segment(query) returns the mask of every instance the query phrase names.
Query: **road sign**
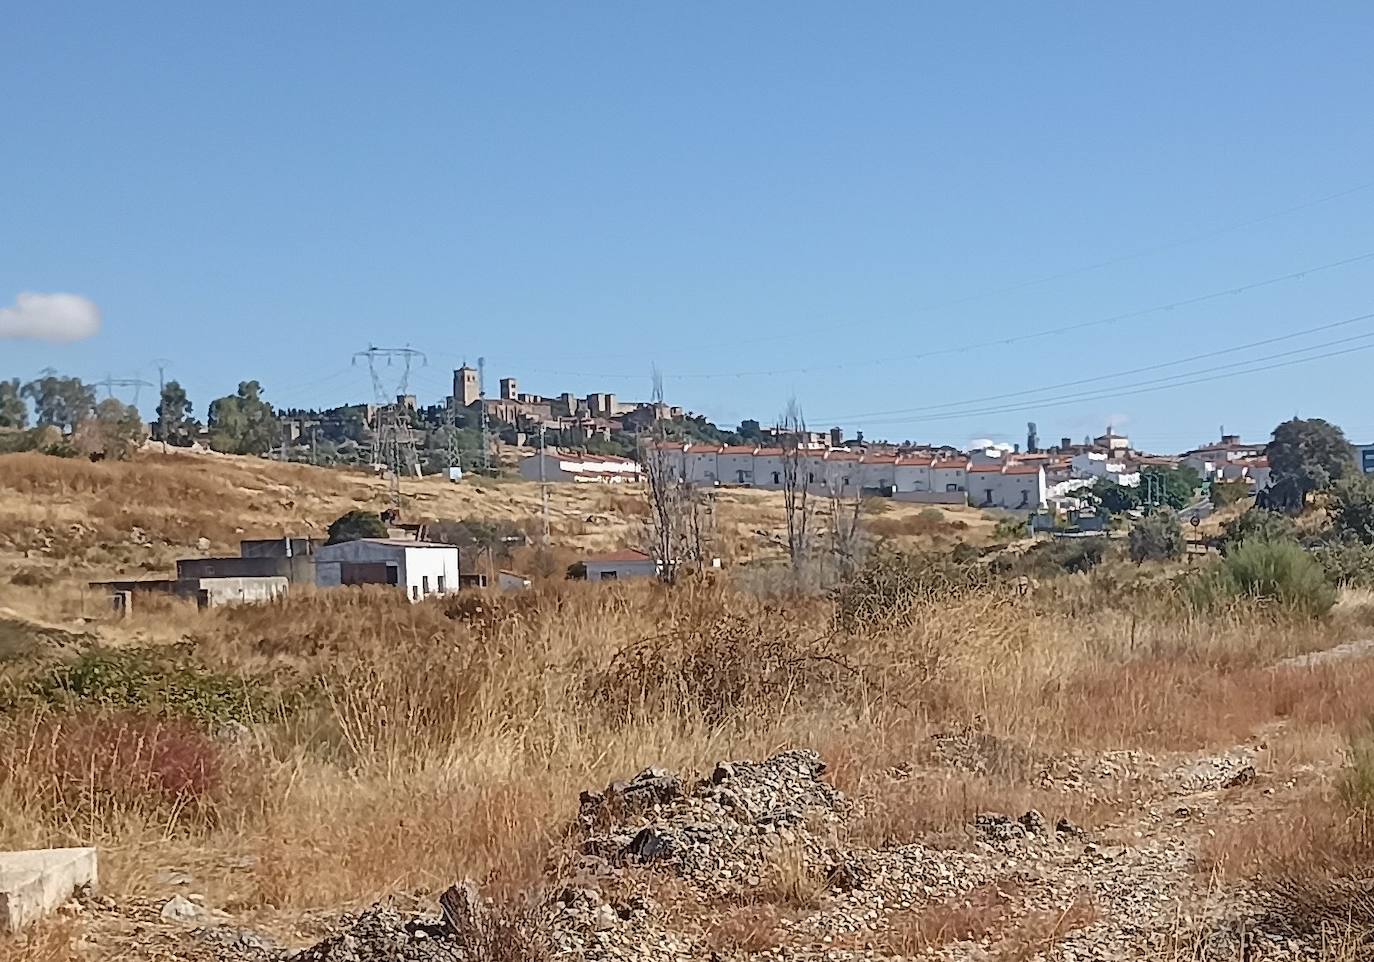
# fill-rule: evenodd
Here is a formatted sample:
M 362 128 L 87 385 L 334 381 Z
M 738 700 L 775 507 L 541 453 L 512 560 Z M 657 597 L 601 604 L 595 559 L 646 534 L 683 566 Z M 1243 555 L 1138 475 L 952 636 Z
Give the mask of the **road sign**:
M 1201 523 L 1201 519 L 1199 515 L 1193 514 L 1190 520 L 1190 524 L 1194 527 L 1198 527 Z

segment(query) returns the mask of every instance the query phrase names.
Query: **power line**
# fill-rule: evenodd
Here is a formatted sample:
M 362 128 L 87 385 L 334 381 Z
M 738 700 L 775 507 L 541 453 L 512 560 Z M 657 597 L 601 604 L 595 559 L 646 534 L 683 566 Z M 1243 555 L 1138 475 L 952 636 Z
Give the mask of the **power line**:
M 769 377 L 793 374 L 826 373 L 841 370 L 889 365 L 895 362 L 921 360 L 1022 343 L 1108 325 L 1237 295 L 1281 283 L 1302 279 L 1312 274 L 1333 270 L 1374 259 L 1374 250 L 1353 256 L 1222 289 L 1145 308 L 1021 334 L 902 355 L 889 355 L 848 363 L 829 363 L 803 367 L 725 372 L 693 372 L 665 375 L 665 379 L 682 380 Z M 643 374 L 561 371 L 535 368 L 531 372 L 572 377 L 612 379 L 643 379 Z
M 1374 312 L 1269 338 L 1126 370 L 1049 385 L 1043 387 L 917 407 L 864 412 L 834 417 L 824 417 L 819 420 L 841 422 L 859 420 L 865 417 L 921 413 L 1043 393 L 1069 387 L 1111 380 L 1265 346 L 1374 319 Z M 1343 342 L 1337 341 L 1312 346 L 1287 353 L 1295 353 Z M 1372 335 L 1366 334 L 1358 337 L 1367 337 Z
M 1137 388 L 1133 385 L 1124 385 L 1123 389 L 1057 399 L 1048 399 L 1017 405 L 973 411 L 961 411 L 913 418 L 873 419 L 865 421 L 866 425 L 919 423 L 1024 411 L 1031 411 L 1094 400 L 1115 399 L 1256 373 L 1285 368 L 1313 361 L 1374 349 L 1373 343 L 1306 357 L 1224 373 L 1207 372 L 1184 380 L 1173 380 L 1169 383 Z M 1259 358 L 1240 363 L 1251 364 Z M 1189 375 L 1177 375 L 1174 377 L 1189 377 Z

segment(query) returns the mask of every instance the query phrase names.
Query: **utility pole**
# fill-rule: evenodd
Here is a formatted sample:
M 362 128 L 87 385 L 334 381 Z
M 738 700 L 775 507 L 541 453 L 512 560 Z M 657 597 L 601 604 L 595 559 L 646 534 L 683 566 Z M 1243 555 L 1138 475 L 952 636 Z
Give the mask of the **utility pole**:
M 550 542 L 550 528 L 546 473 L 546 425 L 541 422 L 540 429 L 540 469 L 539 473 L 541 494 L 544 546 L 548 546 Z
M 164 412 L 165 370 L 166 366 L 172 362 L 165 358 L 156 358 L 152 360 L 158 369 L 159 378 L 158 387 L 159 391 L 158 410 L 158 424 L 160 441 L 163 455 L 167 453 L 166 425 Z
M 485 403 L 485 358 L 478 356 L 478 388 L 481 443 L 481 468 L 484 475 L 489 473 L 489 450 L 487 414 Z

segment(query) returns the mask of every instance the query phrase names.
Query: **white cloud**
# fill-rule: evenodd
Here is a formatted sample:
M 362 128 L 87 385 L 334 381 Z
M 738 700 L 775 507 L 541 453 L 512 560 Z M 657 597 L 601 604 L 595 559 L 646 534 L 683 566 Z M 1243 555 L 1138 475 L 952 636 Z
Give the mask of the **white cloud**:
M 0 308 L 0 339 L 32 338 L 57 342 L 71 342 L 86 339 L 96 334 L 100 328 L 101 318 L 99 308 L 89 299 L 76 294 L 23 292 L 17 296 L 12 306 Z
M 973 451 L 990 451 L 994 450 L 1008 453 L 1013 451 L 1014 446 L 1006 442 L 996 442 L 989 438 L 978 438 L 970 441 L 968 445 L 968 450 Z

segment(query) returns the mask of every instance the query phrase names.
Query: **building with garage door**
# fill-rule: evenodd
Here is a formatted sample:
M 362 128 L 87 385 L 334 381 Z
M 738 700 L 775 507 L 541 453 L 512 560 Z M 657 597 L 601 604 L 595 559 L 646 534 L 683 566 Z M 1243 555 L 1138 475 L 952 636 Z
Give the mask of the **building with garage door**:
M 459 549 L 454 545 L 398 539 L 360 539 L 321 547 L 315 553 L 315 584 L 322 588 L 352 585 L 379 584 L 402 588 L 411 600 L 457 592 L 459 588 Z

